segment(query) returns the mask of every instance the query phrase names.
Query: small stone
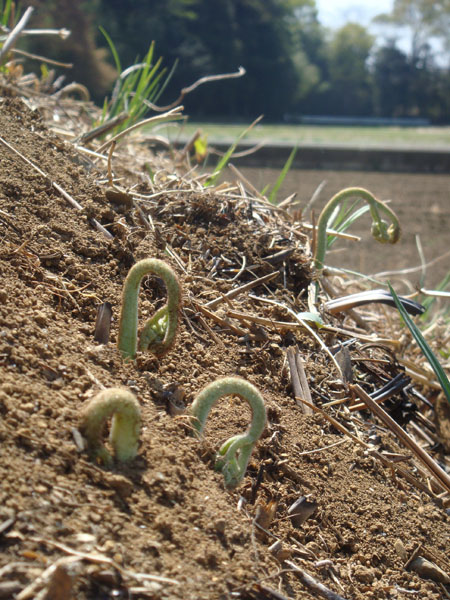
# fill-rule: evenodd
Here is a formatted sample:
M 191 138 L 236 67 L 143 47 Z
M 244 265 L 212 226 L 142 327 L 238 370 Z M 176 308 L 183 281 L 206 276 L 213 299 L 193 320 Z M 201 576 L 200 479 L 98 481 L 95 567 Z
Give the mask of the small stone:
M 408 555 L 403 543 L 400 539 L 397 539 L 394 543 L 394 548 L 400 558 L 405 562 L 407 561 L 408 557 Z
M 47 325 L 47 318 L 46 314 L 42 311 L 36 311 L 34 314 L 34 319 L 35 321 L 38 325 L 43 327 Z
M 362 583 L 370 583 L 374 581 L 376 574 L 374 568 L 369 568 L 362 565 L 358 565 L 353 569 L 353 574 L 356 579 Z

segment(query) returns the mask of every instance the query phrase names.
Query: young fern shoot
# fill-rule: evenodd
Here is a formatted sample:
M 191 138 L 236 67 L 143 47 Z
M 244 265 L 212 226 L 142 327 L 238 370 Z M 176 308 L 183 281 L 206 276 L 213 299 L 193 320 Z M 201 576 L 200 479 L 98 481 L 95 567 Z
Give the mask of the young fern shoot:
M 315 268 L 319 271 L 323 270 L 326 250 L 327 226 L 332 214 L 338 205 L 345 200 L 353 196 L 359 197 L 366 201 L 369 205 L 372 218 L 372 226 L 371 233 L 376 240 L 382 243 L 396 243 L 400 238 L 400 225 L 396 214 L 385 204 L 373 196 L 373 194 L 364 188 L 353 187 L 344 189 L 333 196 L 325 206 L 322 211 L 318 219 L 316 249 L 314 256 Z M 380 217 L 381 212 L 392 221 L 390 225 Z
M 178 314 L 181 298 L 181 289 L 176 274 L 168 264 L 158 259 L 144 259 L 135 264 L 130 270 L 125 280 L 122 295 L 122 304 L 119 325 L 118 346 L 124 360 L 134 360 L 137 352 L 138 304 L 138 298 L 141 282 L 144 276 L 151 273 L 163 278 L 167 291 L 167 303 L 161 308 L 145 323 L 140 335 L 140 351 L 149 350 L 159 357 L 167 352 L 174 342 L 178 321 Z
M 191 408 L 192 424 L 198 436 L 201 437 L 210 411 L 220 398 L 227 395 L 236 395 L 247 401 L 252 410 L 252 421 L 246 433 L 230 437 L 221 447 L 217 453 L 215 468 L 223 473 L 226 487 L 231 488 L 236 487 L 243 479 L 254 446 L 264 430 L 266 419 L 266 412 L 263 399 L 257 388 L 245 380 L 234 377 L 226 377 L 217 380 L 205 387 L 194 400 Z
M 116 459 L 122 462 L 130 461 L 136 456 L 138 448 L 141 420 L 139 404 L 134 395 L 126 389 L 118 388 L 112 388 L 102 391 L 91 400 L 84 410 L 81 421 L 80 430 L 87 442 L 89 455 L 95 460 L 100 459 L 105 466 L 109 467 L 113 466 L 113 459 L 101 440 L 103 427 L 108 418 L 112 417 L 112 421 L 109 438 L 114 450 Z

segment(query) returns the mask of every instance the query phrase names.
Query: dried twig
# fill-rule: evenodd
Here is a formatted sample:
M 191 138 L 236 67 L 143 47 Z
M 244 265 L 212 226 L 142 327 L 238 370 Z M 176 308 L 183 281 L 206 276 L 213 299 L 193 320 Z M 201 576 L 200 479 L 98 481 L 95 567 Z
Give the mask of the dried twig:
M 401 441 L 404 445 L 408 447 L 425 466 L 429 471 L 448 492 L 450 492 L 450 476 L 416 443 L 388 414 L 384 409 L 380 406 L 357 384 L 350 386 L 366 405 Z
M 79 558 L 88 562 L 104 564 L 108 564 L 121 573 L 122 576 L 142 581 L 146 580 L 177 585 L 180 583 L 176 580 L 157 575 L 142 573 L 137 573 L 123 568 L 118 563 L 104 555 L 97 553 L 86 553 L 75 550 L 64 544 L 48 539 L 36 537 L 31 537 L 30 539 L 40 544 L 45 544 L 58 549 L 65 553 Z
M 287 559 L 286 563 L 292 570 L 292 571 L 308 589 L 319 596 L 328 600 L 345 600 L 345 598 L 333 591 L 328 588 L 321 583 L 316 580 L 308 573 Z
M 204 307 L 211 309 L 216 308 L 220 303 L 226 299 L 230 299 L 234 298 L 240 294 L 246 292 L 251 289 L 259 285 L 265 284 L 273 279 L 279 275 L 278 271 L 269 273 L 269 274 L 247 283 L 237 288 L 231 290 L 225 294 L 207 303 Z
M 105 134 L 112 129 L 119 125 L 125 121 L 129 118 L 129 114 L 124 111 L 115 117 L 106 121 L 97 127 L 84 134 L 80 136 L 79 140 L 78 140 L 80 144 L 84 144 L 89 142 L 96 138 Z
M 155 125 L 153 124 L 164 122 L 168 120 L 176 120 L 182 118 L 181 111 L 185 108 L 181 105 L 163 114 L 148 118 L 138 122 L 117 134 L 112 138 L 100 146 L 97 150 L 98 154 L 104 152 L 109 145 L 127 135 L 132 131 L 136 129 L 150 124 Z
M 169 105 L 162 107 L 160 107 L 148 101 L 146 103 L 149 107 L 157 112 L 162 112 L 170 110 L 182 101 L 186 95 L 193 91 L 202 84 L 214 81 L 219 81 L 241 77 L 246 74 L 246 70 L 241 65 L 236 73 L 218 74 L 210 76 L 203 76 L 189 86 L 182 89 L 179 97 Z
M 287 356 L 291 377 L 291 381 L 295 399 L 297 404 L 305 414 L 313 414 L 313 411 L 310 407 L 303 403 L 303 398 L 306 398 L 311 404 L 312 402 L 309 387 L 307 383 L 302 361 L 298 349 L 291 346 L 287 349 Z
M 33 7 L 28 7 L 22 17 L 14 28 L 10 33 L 6 39 L 0 50 L 0 63 L 2 59 L 13 46 L 20 35 L 22 31 L 25 27 L 31 16 L 34 9 Z

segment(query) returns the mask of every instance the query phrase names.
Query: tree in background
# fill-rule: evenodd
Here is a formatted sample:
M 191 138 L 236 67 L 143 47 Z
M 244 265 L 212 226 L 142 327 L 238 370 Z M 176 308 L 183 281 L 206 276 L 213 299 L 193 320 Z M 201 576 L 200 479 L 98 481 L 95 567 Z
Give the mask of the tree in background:
M 396 46 L 395 40 L 390 40 L 387 45 L 382 47 L 377 50 L 373 62 L 374 96 L 375 111 L 378 116 L 385 117 L 405 117 L 409 115 L 410 107 L 409 95 L 413 74 L 407 55 Z
M 412 33 L 412 52 L 404 54 L 391 40 L 374 53 L 372 36 L 360 24 L 350 23 L 336 31 L 327 32 L 318 20 L 315 0 L 97 0 L 74 2 L 70 0 L 29 0 L 25 3 L 38 7 L 33 18 L 33 27 L 69 27 L 73 35 L 65 42 L 42 38 L 27 38 L 27 49 L 35 53 L 75 64 L 74 70 L 64 72 L 67 78 L 87 85 L 96 101 L 100 103 L 116 75 L 107 42 L 97 28 L 102 25 L 114 41 L 124 69 L 144 57 L 151 43 L 155 40 L 155 57 L 163 56 L 163 65 L 168 69 L 179 62 L 159 104 L 166 104 L 178 97 L 180 90 L 202 76 L 236 71 L 241 64 L 248 72 L 244 78 L 215 82 L 201 87 L 185 98 L 186 113 L 196 117 L 248 120 L 263 112 L 267 120 L 278 120 L 288 114 L 423 116 L 438 122 L 448 121 L 450 112 L 449 73 L 444 67 L 445 45 L 437 61 L 435 46 L 428 44 L 428 35 L 443 40 L 450 15 L 450 2 L 430 0 L 395 0 L 392 14 L 380 16 L 379 20 L 396 27 L 408 26 Z
M 371 76 L 368 65 L 368 61 L 374 41 L 373 36 L 369 34 L 365 27 L 355 23 L 349 23 L 334 32 L 328 46 L 329 88 L 326 93 L 326 98 L 328 105 L 328 114 L 347 115 L 352 116 L 371 115 L 373 108 L 373 93 Z
M 450 50 L 450 2 L 447 0 L 394 0 L 393 8 L 391 13 L 378 15 L 374 20 L 375 23 L 386 25 L 390 25 L 396 28 L 409 28 L 411 33 L 411 55 L 414 61 L 418 56 L 423 45 L 428 43 L 430 37 L 439 39 L 443 42 L 447 52 Z
M 374 64 L 374 80 L 377 111 L 388 116 L 428 117 L 435 122 L 448 121 L 450 110 L 449 88 L 450 84 L 449 61 L 450 40 L 448 33 L 450 26 L 450 2 L 446 0 L 395 0 L 392 12 L 388 14 L 380 14 L 374 21 L 379 24 L 388 25 L 395 29 L 409 29 L 411 36 L 410 52 L 406 55 L 396 47 L 396 41 L 392 39 L 376 53 Z
M 244 79 L 219 82 L 200 88 L 185 100 L 188 113 L 196 115 L 219 115 L 231 117 L 241 116 L 246 118 L 263 112 L 268 118 L 279 118 L 315 85 L 319 78 L 310 62 L 306 51 L 299 42 L 299 24 L 295 30 L 292 24 L 299 23 L 295 15 L 305 7 L 315 11 L 315 0 L 222 0 L 216 3 L 209 0 L 154 0 L 150 6 L 147 0 L 98 0 L 98 20 L 112 36 L 124 64 L 130 64 L 145 53 L 151 40 L 155 40 L 157 52 L 163 54 L 165 64 L 171 66 L 177 59 L 178 65 L 165 95 L 166 100 L 176 97 L 180 89 L 203 75 L 236 71 L 240 64 L 246 68 L 247 74 Z M 306 41 L 307 31 L 304 27 Z

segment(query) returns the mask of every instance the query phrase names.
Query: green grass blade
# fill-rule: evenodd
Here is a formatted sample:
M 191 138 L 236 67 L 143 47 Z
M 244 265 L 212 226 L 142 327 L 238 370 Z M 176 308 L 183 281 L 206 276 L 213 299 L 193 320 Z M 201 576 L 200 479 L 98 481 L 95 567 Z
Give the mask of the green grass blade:
M 8 24 L 9 19 L 11 10 L 12 0 L 6 0 L 7 1 L 4 5 L 2 1 L 0 13 L 1 13 L 1 22 L 3 26 L 7 26 Z
M 334 229 L 340 233 L 344 233 L 349 227 L 363 215 L 370 210 L 370 206 L 364 205 L 354 212 L 349 216 L 342 222 L 336 227 L 333 223 L 330 228 Z M 327 235 L 327 251 L 334 243 L 338 237 L 334 235 Z
M 114 59 L 115 65 L 118 72 L 119 73 L 123 72 L 122 71 L 120 60 L 117 51 L 113 42 L 111 38 L 104 28 L 101 26 L 98 27 L 105 38 L 109 46 Z
M 394 300 L 403 320 L 409 329 L 414 338 L 433 369 L 448 401 L 450 404 L 450 383 L 445 373 L 443 368 L 431 349 L 420 331 L 401 304 L 397 295 L 389 282 L 389 288 Z
M 155 95 L 153 101 L 156 105 L 161 95 L 170 81 L 177 67 L 178 63 L 178 59 L 176 59 L 173 65 L 164 81 L 159 89 Z
M 276 204 L 277 193 L 290 169 L 298 149 L 297 144 L 292 150 L 289 156 L 268 197 L 269 203 Z
M 235 141 L 230 147 L 225 154 L 219 161 L 215 168 L 213 173 L 206 181 L 204 185 L 206 187 L 213 185 L 221 173 L 228 163 L 230 158 L 234 152 L 238 144 L 257 123 L 262 119 L 262 115 L 243 131 L 239 135 Z

